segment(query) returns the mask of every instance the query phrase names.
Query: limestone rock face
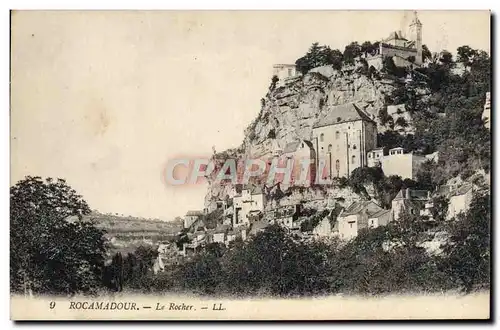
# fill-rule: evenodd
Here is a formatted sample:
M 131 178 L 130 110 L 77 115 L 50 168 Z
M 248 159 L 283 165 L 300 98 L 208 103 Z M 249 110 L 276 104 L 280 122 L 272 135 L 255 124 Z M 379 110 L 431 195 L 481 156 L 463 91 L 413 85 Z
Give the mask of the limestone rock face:
M 347 73 L 334 70 L 330 65 L 313 69 L 305 75 L 289 81 L 269 92 L 259 115 L 253 123 L 247 129 L 244 144 L 245 156 L 252 157 L 271 155 L 274 149 L 283 147 L 288 143 L 298 139 L 312 140 L 312 126 L 320 115 L 324 115 L 333 106 L 346 103 L 354 102 L 368 113 L 373 120 L 378 121 L 378 113 L 385 105 L 385 96 L 391 93 L 395 88 L 391 80 L 375 80 L 359 73 Z

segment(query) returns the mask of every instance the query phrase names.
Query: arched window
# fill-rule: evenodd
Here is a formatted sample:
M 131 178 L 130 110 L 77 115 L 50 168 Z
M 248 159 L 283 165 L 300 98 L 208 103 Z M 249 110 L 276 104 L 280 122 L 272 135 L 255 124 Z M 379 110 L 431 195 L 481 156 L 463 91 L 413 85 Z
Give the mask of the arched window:
M 355 164 L 356 158 L 356 157 L 354 154 L 352 157 L 352 164 Z
M 331 152 L 332 151 L 332 147 L 331 143 L 328 147 L 328 152 Z
M 356 149 L 356 145 L 353 145 L 353 149 Z
M 320 142 L 323 142 L 324 140 L 324 135 L 322 132 L 320 135 Z
M 302 143 L 301 146 L 301 148 L 304 148 L 304 143 Z
M 336 131 L 335 136 L 336 139 L 339 139 L 340 135 L 339 131 Z

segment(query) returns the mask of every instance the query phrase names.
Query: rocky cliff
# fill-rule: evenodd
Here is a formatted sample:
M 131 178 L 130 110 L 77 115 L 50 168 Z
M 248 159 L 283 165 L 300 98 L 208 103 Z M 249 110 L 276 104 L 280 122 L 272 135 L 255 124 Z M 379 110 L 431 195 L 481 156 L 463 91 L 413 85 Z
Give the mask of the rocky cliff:
M 274 149 L 283 148 L 288 143 L 299 139 L 312 140 L 312 127 L 318 117 L 327 113 L 332 106 L 353 102 L 365 110 L 374 120 L 378 122 L 378 112 L 385 107 L 385 96 L 390 94 L 395 88 L 395 81 L 390 79 L 372 79 L 363 74 L 355 72 L 333 70 L 329 65 L 313 69 L 303 76 L 299 76 L 284 82 L 279 82 L 278 87 L 270 90 L 262 102 L 262 108 L 256 120 L 247 128 L 243 145 L 244 152 L 247 157 L 260 157 L 271 154 Z

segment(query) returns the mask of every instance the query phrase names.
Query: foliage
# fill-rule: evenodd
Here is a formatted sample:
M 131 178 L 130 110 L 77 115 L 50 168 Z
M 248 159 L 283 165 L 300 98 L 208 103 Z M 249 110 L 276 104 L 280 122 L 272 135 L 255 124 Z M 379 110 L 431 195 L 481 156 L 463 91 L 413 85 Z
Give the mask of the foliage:
M 459 214 L 455 222 L 452 222 L 449 229 L 451 236 L 449 241 L 443 247 L 446 256 L 442 261 L 442 266 L 449 275 L 467 292 L 479 287 L 489 287 L 490 259 L 491 259 L 490 250 L 491 205 L 490 195 L 483 193 L 475 193 L 468 212 Z
M 357 43 L 359 42 L 351 42 L 349 45 L 345 46 L 344 52 L 343 55 L 343 59 L 344 63 L 351 65 L 355 64 L 355 58 L 359 57 L 362 53 L 363 51 L 362 47 Z
M 313 231 L 316 226 L 330 213 L 330 210 L 326 209 L 321 212 L 317 213 L 316 213 L 309 217 L 301 223 L 301 224 L 300 228 L 301 232 L 309 232 Z
M 28 176 L 10 188 L 10 236 L 11 290 L 15 292 L 25 292 L 59 294 L 93 293 L 100 284 L 105 250 L 103 231 L 96 228 L 92 221 L 84 221 L 82 216 L 90 214 L 90 209 L 84 199 L 62 179 L 56 179 L 48 178 L 43 180 L 39 177 Z
M 311 46 L 306 54 L 295 62 L 297 69 L 303 74 L 305 74 L 313 68 L 322 66 L 327 65 L 332 65 L 335 69 L 339 70 L 342 65 L 342 53 L 338 50 L 333 50 L 328 46 L 321 46 L 316 42 L 311 45 Z
M 279 80 L 278 76 L 274 75 L 273 76 L 271 80 L 271 83 L 269 87 L 269 91 L 274 91 L 276 87 L 277 83 Z
M 445 222 L 448 211 L 449 205 L 449 200 L 450 199 L 445 196 L 440 195 L 433 198 L 432 201 L 433 206 L 431 207 L 430 212 L 434 220 L 440 222 Z

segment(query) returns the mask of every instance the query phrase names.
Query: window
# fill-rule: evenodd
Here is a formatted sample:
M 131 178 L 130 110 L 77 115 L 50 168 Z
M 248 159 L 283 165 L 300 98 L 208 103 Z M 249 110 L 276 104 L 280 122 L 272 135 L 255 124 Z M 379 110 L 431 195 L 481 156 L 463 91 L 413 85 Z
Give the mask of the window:
M 340 135 L 339 131 L 336 131 L 335 136 L 336 139 L 339 139 Z
M 353 144 L 353 149 L 357 149 L 355 144 L 354 146 Z
M 368 155 L 368 158 L 372 158 L 372 154 L 370 152 Z
M 378 154 L 377 153 L 376 158 L 379 158 L 380 155 Z
M 302 143 L 301 146 L 301 148 L 304 148 L 304 143 Z
M 353 223 L 351 222 L 350 224 L 349 222 L 350 228 L 353 228 Z
M 328 152 L 331 152 L 332 151 L 332 147 L 331 143 L 328 147 Z
M 354 154 L 352 157 L 352 164 L 355 164 L 356 160 L 356 156 Z
M 324 135 L 322 132 L 320 135 L 320 142 L 323 142 L 324 140 Z

